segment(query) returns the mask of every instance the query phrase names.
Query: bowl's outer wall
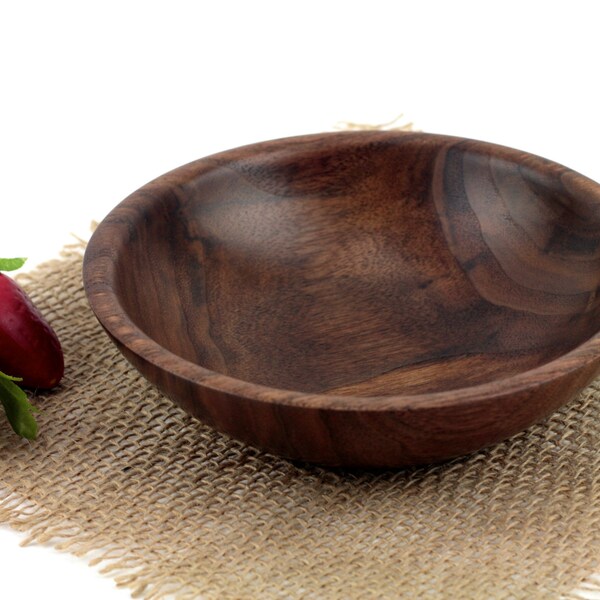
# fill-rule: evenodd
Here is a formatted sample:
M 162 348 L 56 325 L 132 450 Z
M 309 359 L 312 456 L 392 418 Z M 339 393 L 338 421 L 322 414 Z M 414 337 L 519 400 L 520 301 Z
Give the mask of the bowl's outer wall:
M 389 468 L 433 463 L 468 454 L 506 439 L 546 417 L 570 400 L 595 378 L 600 370 L 597 361 L 557 379 L 516 393 L 501 394 L 485 398 L 478 402 L 461 402 L 459 393 L 451 402 L 424 406 L 417 401 L 399 409 L 371 410 L 367 401 L 362 409 L 344 410 L 259 401 L 244 396 L 209 389 L 152 365 L 118 341 L 113 340 L 127 359 L 146 377 L 187 412 L 216 429 L 248 444 L 282 457 L 333 467 L 368 468 Z
M 108 333 L 131 363 L 189 413 L 235 438 L 282 456 L 330 465 L 373 467 L 386 467 L 433 462 L 468 453 L 507 438 L 546 416 L 570 399 L 596 376 L 600 367 L 597 336 L 541 368 L 489 384 L 434 394 L 367 398 L 330 396 L 273 389 L 221 375 L 185 360 L 162 347 L 140 330 L 124 308 L 118 281 L 127 265 L 127 248 L 139 230 L 140 219 L 147 218 L 147 204 L 158 202 L 191 177 L 197 177 L 215 164 L 267 151 L 276 157 L 278 150 L 287 149 L 287 141 L 283 140 L 232 151 L 182 167 L 148 184 L 116 208 L 99 227 L 89 244 L 84 261 L 84 282 L 91 306 Z M 444 153 L 461 144 L 469 144 L 471 148 L 509 158 L 540 177 L 564 180 L 563 195 L 573 189 L 572 196 L 596 218 L 600 204 L 600 193 L 596 184 L 562 167 L 526 154 L 481 143 L 425 134 L 378 133 L 326 134 L 294 139 L 291 143 L 304 148 L 314 145 L 333 148 L 348 141 L 354 144 L 401 143 L 406 139 L 438 142 Z M 461 255 L 461 242 L 452 231 L 446 231 L 447 239 L 456 245 L 457 261 L 469 261 L 472 257 Z M 594 288 L 589 301 L 577 316 L 596 308 Z M 490 294 L 501 297 L 506 287 L 492 285 Z M 595 325 L 598 314 L 596 310 L 591 321 Z M 127 277 L 136 278 L 136 273 L 128 271 Z M 143 289 L 144 281 L 136 283 Z

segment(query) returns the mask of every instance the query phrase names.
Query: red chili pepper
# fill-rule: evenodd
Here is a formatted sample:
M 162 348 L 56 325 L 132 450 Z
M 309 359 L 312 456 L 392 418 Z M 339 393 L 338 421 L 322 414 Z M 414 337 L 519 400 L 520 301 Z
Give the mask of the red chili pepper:
M 63 376 L 64 368 L 64 359 L 60 343 L 56 334 L 23 290 L 10 278 L 0 273 L 0 371 L 22 379 L 19 385 L 32 388 L 51 388 L 57 385 Z

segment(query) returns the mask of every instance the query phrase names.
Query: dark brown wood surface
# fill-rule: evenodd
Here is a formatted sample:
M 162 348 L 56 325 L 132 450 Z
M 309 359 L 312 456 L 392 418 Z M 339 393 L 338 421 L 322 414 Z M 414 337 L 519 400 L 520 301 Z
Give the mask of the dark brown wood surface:
M 100 224 L 85 253 L 84 278 L 91 308 L 133 365 L 190 413 L 233 436 L 279 455 L 333 465 L 392 466 L 441 460 L 499 441 L 538 421 L 572 397 L 597 374 L 600 364 L 600 185 L 555 163 L 518 151 L 475 141 L 420 133 L 356 132 L 315 135 L 269 142 L 233 150 L 193 162 L 151 182 L 124 201 Z

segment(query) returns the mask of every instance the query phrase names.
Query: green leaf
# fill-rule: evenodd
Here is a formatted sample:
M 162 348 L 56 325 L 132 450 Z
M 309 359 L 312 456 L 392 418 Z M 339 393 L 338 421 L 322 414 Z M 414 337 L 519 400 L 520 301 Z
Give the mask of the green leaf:
M 10 376 L 2 372 L 0 372 L 0 379 L 4 379 L 6 380 L 15 382 L 22 381 L 22 379 L 23 378 Z
M 15 379 L 0 372 L 0 401 L 4 408 L 6 415 L 11 426 L 15 432 L 22 437 L 32 440 L 36 439 L 37 435 L 38 426 L 33 414 L 38 411 L 29 401 L 25 392 L 15 383 Z
M 0 258 L 0 271 L 11 271 L 16 270 L 20 268 L 25 264 L 26 258 Z

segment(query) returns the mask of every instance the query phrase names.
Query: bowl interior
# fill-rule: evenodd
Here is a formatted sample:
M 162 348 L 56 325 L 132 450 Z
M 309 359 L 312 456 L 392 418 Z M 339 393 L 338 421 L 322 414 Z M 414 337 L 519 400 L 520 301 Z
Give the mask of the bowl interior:
M 591 199 L 583 181 L 563 168 L 528 155 L 485 144 L 417 134 L 371 140 L 345 135 L 260 145 L 201 160 L 178 181 L 175 175 L 142 200 L 137 196 L 138 220 L 118 263 L 116 287 L 122 306 L 137 326 L 169 351 L 211 370 L 254 383 L 296 391 L 358 395 L 409 394 L 449 390 L 504 378 L 551 361 L 591 337 L 599 328 L 600 221 L 597 198 Z

